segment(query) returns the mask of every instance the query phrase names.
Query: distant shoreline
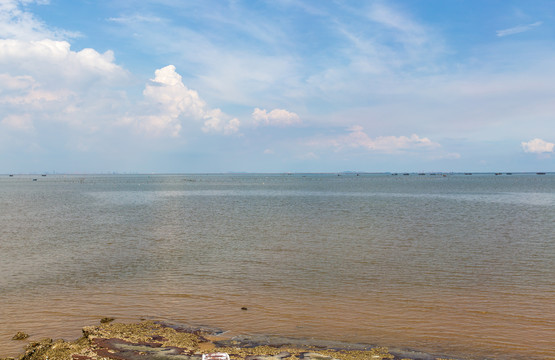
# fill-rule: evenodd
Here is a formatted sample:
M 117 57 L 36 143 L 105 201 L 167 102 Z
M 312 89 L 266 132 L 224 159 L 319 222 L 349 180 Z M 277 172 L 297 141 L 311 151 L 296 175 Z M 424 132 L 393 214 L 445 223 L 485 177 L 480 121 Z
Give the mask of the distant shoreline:
M 555 171 L 504 171 L 500 172 L 492 171 L 479 171 L 475 172 L 467 171 L 460 172 L 438 171 L 411 171 L 387 172 L 345 171 L 338 172 L 259 172 L 230 172 L 186 173 L 158 173 L 126 172 L 72 173 L 31 172 L 27 173 L 8 172 L 0 174 L 1 177 L 39 176 L 43 177 L 52 176 L 231 176 L 236 175 L 259 176 L 289 176 L 318 175 L 337 176 L 335 175 L 354 176 L 366 175 L 375 176 L 380 176 L 415 175 L 425 175 L 432 176 L 451 175 L 456 176 L 463 175 L 467 176 L 472 175 L 494 175 L 554 175 Z

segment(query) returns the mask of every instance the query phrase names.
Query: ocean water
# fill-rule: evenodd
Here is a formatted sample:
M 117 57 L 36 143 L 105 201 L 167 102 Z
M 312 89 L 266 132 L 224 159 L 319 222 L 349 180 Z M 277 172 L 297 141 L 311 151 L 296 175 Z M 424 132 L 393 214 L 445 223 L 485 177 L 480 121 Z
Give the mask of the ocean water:
M 301 174 L 249 175 L 134 175 L 72 176 L 64 175 L 0 177 L 0 357 L 17 355 L 25 344 L 10 339 L 18 331 L 28 332 L 33 340 L 48 337 L 72 339 L 79 337 L 81 326 L 96 324 L 101 317 L 112 316 L 124 321 L 152 318 L 190 324 L 218 326 L 233 334 L 265 334 L 366 343 L 465 359 L 555 359 L 555 175 L 528 174 L 500 175 L 411 175 Z

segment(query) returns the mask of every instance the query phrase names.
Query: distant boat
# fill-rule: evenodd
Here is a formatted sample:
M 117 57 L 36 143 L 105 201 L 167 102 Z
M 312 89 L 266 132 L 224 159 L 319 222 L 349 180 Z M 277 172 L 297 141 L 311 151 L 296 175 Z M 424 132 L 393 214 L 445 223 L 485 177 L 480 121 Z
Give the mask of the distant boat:
M 37 181 L 37 178 L 33 178 L 32 181 Z
M 403 175 L 407 176 L 411 174 L 408 173 L 404 173 Z
M 13 177 L 15 175 L 11 174 L 10 173 L 9 177 Z
M 546 173 L 544 172 L 538 172 L 535 174 L 540 175 L 546 175 Z
M 425 173 L 420 173 L 417 175 L 425 175 Z
M 464 175 L 472 175 L 472 173 L 464 173 Z
M 498 175 L 502 175 L 502 173 L 495 173 L 496 177 Z

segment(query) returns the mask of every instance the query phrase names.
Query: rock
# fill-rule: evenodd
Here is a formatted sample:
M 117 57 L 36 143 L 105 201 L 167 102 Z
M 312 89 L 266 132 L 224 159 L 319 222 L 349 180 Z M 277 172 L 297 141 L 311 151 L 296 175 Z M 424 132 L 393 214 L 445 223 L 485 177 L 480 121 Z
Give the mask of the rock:
M 274 355 L 250 355 L 245 357 L 245 360 L 281 360 L 292 356 L 291 352 L 284 351 Z
M 29 337 L 29 335 L 23 332 L 17 332 L 12 338 L 12 340 L 23 340 Z
M 109 323 L 115 320 L 115 318 L 111 317 L 105 317 L 100 320 L 101 325 L 102 324 L 104 324 Z
M 338 360 L 328 355 L 323 355 L 318 353 L 312 352 L 302 352 L 299 357 L 300 359 L 315 360 Z
M 246 307 L 243 307 L 240 309 L 245 311 L 249 309 Z

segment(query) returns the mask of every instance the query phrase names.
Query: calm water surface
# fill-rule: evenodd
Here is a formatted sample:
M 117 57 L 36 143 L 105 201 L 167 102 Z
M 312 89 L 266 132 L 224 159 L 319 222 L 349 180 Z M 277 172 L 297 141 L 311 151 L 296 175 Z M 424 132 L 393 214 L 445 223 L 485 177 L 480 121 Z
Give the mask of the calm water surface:
M 218 326 L 234 334 L 271 334 L 368 343 L 471 359 L 555 359 L 555 175 L 392 176 L 388 175 L 296 175 L 53 176 L 1 176 L 0 186 L 0 356 L 16 355 L 24 344 L 10 340 L 16 331 L 26 331 L 35 339 L 46 337 L 78 338 L 82 326 L 97 323 L 100 317 L 113 316 L 126 322 L 145 317 L 194 324 Z

